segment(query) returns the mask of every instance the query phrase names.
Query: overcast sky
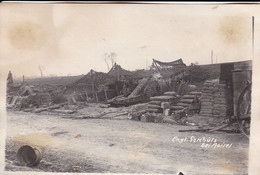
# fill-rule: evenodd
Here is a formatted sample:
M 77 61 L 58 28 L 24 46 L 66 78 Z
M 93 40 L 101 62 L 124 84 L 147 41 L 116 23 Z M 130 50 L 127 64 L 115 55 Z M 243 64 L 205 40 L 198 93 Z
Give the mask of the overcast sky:
M 108 71 L 103 54 L 113 52 L 117 54 L 116 62 L 124 68 L 129 70 L 142 69 L 151 64 L 153 58 L 163 61 L 172 61 L 181 58 L 187 64 L 197 62 L 201 64 L 210 64 L 211 49 L 214 54 L 214 63 L 228 62 L 252 59 L 251 18 L 255 15 L 255 57 L 259 57 L 260 53 L 259 41 L 260 35 L 260 5 L 209 5 L 135 4 L 100 5 L 90 4 L 62 4 L 58 5 L 44 4 L 1 4 L 0 17 L 0 56 L 1 76 L 6 77 L 10 69 L 16 77 L 27 76 L 40 76 L 39 66 L 44 68 L 43 72 L 44 76 L 55 75 L 73 75 L 86 74 L 91 69 L 104 72 Z

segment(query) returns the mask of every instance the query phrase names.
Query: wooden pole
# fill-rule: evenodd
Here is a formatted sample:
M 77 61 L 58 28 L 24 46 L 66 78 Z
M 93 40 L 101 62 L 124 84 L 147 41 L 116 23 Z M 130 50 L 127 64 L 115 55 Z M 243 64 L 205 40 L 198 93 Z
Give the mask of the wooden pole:
M 254 16 L 252 16 L 252 56 L 254 60 Z
M 118 96 L 119 94 L 119 89 L 118 91 L 117 81 L 116 84 L 116 90 Z
M 106 90 L 105 86 L 103 86 L 104 90 L 104 93 L 106 101 L 108 100 Z
M 86 91 L 86 100 L 87 102 L 89 98 L 87 90 Z
M 98 97 L 97 92 L 95 92 L 96 97 L 96 101 L 98 104 L 99 100 Z
M 213 51 L 211 49 L 211 64 L 213 64 Z
M 92 71 L 94 70 L 91 70 L 91 76 L 92 90 L 93 98 L 95 98 L 95 91 L 94 87 L 93 76 Z

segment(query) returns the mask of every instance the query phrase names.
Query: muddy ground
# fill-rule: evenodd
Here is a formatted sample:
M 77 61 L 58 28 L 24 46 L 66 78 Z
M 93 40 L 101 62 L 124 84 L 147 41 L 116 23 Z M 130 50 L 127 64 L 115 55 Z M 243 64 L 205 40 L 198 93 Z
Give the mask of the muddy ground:
M 30 171 L 53 172 L 70 172 L 117 173 L 168 173 L 175 174 L 181 171 L 185 174 L 247 174 L 248 165 L 248 139 L 241 134 L 217 132 L 211 133 L 189 132 L 178 132 L 179 129 L 188 129 L 197 128 L 193 126 L 172 125 L 163 123 L 147 123 L 130 120 L 127 115 L 123 114 L 112 118 L 112 114 L 108 114 L 107 118 L 99 119 L 72 119 L 68 116 L 42 114 L 8 111 L 7 116 L 6 161 L 6 171 Z M 27 144 L 41 148 L 43 155 L 42 160 L 38 166 L 32 168 L 19 166 L 16 159 L 16 152 L 23 144 Z M 105 112 L 110 112 L 121 113 L 132 108 L 103 108 L 97 105 L 92 105 L 79 110 L 79 113 L 74 115 L 95 115 Z M 202 147 L 203 141 L 197 139 L 203 139 L 203 137 L 211 141 L 209 145 L 214 143 L 214 139 L 218 143 L 223 145 L 228 144 L 226 148 L 209 147 L 209 148 Z M 186 139 L 183 143 L 179 139 Z

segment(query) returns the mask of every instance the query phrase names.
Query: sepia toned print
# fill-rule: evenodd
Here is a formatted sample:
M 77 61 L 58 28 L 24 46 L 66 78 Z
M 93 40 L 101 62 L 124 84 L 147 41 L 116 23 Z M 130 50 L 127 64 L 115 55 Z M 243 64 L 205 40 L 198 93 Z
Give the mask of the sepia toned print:
M 258 93 L 254 92 L 255 68 L 259 54 L 259 45 L 258 41 L 260 26 L 259 5 L 209 4 L 205 5 L 147 4 L 41 4 L 3 3 L 1 7 L 2 28 L 1 33 L 1 81 L 5 94 L 1 97 L 6 102 L 1 106 L 3 110 L 3 143 L 4 160 L 3 173 L 23 173 L 27 172 L 40 173 L 133 173 L 186 174 L 250 174 L 250 147 L 256 132 L 252 129 L 255 123 L 255 99 Z

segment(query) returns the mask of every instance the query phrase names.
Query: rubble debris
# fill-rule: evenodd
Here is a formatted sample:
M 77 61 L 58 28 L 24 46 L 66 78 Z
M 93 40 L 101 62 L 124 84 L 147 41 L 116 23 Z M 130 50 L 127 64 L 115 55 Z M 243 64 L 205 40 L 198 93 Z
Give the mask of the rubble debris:
M 128 71 L 124 69 L 119 65 L 115 63 L 109 71 L 108 73 L 97 72 L 92 70 L 80 79 L 77 81 L 67 85 L 66 94 L 70 94 L 74 93 L 81 97 L 80 99 L 74 98 L 78 101 L 95 102 L 106 102 L 111 99 L 122 94 L 125 98 L 131 94 L 138 84 L 138 81 L 149 76 L 145 74 L 149 71 L 142 70 L 132 71 Z M 130 96 L 135 96 L 141 93 L 137 92 L 137 94 L 133 94 Z
M 178 124 L 173 118 L 169 117 L 164 117 L 162 120 L 163 123 L 174 124 Z
M 153 74 L 139 81 L 139 83 L 129 96 L 125 97 L 122 95 L 116 97 L 110 100 L 108 100 L 108 103 L 115 106 L 115 105 L 120 106 L 126 106 L 139 103 L 142 102 L 148 101 L 150 97 L 152 97 L 156 95 L 160 95 L 162 94 L 169 89 L 170 85 L 169 84 L 169 79 L 162 79 L 160 74 L 156 73 L 157 74 Z

